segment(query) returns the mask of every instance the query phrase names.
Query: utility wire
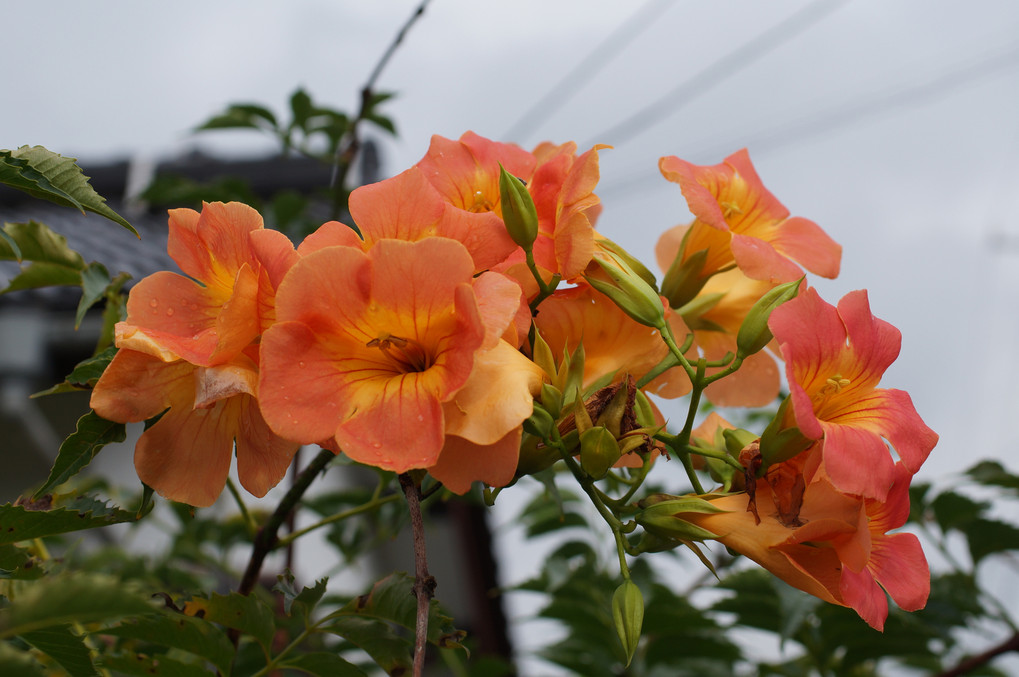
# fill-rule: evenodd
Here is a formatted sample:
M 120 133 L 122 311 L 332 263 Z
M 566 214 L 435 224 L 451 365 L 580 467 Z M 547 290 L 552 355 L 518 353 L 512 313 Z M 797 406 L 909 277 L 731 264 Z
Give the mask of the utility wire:
M 629 45 L 632 41 L 672 4 L 672 0 L 649 0 L 587 55 L 578 65 L 559 81 L 520 118 L 501 138 L 505 140 L 523 140 L 533 133 L 535 129 L 568 101 L 603 68 Z
M 826 2 L 811 2 L 779 24 L 764 32 L 711 64 L 636 113 L 596 136 L 594 140 L 581 145 L 587 147 L 596 143 L 619 144 L 647 130 L 685 105 L 751 64 L 757 59 L 787 43 L 833 12 L 847 4 L 848 0 L 833 0 Z
M 783 125 L 740 141 L 739 146 L 753 148 L 756 152 L 791 145 L 833 130 L 906 106 L 913 106 L 942 97 L 955 90 L 1002 70 L 1019 65 L 1019 44 L 1009 49 L 933 77 L 926 82 L 909 88 L 900 88 L 862 100 L 856 96 L 844 103 L 809 117 Z M 625 180 L 599 191 L 599 195 L 650 186 L 649 180 L 660 173 L 655 169 L 638 173 Z M 719 145 L 684 154 L 693 159 L 716 157 L 731 152 L 734 144 Z

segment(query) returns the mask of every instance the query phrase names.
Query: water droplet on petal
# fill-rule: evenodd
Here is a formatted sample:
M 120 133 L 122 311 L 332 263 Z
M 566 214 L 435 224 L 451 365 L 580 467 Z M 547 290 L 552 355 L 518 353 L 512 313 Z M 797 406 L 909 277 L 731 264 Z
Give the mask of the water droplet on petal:
M 305 362 L 303 361 L 299 361 L 298 364 L 301 368 L 305 367 Z
M 373 443 L 373 447 L 377 449 L 381 449 L 382 445 L 382 443 L 377 441 Z
M 424 417 L 423 415 L 419 415 L 418 414 L 417 419 L 419 422 L 423 422 L 424 421 Z
M 172 308 L 167 308 L 166 313 L 167 316 L 169 317 L 174 315 L 174 309 Z
M 158 301 L 155 299 L 151 299 L 149 303 L 150 306 L 154 308 L 158 306 Z

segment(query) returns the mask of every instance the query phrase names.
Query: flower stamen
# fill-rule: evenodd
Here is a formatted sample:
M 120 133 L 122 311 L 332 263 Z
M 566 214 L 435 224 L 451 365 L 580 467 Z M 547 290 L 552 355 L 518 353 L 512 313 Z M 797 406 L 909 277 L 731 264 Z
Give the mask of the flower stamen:
M 379 348 L 387 358 L 397 366 L 398 370 L 404 373 L 413 372 L 422 372 L 428 369 L 433 363 L 432 358 L 421 344 L 414 340 L 393 335 L 382 331 L 379 336 L 369 341 L 365 345 L 369 348 Z

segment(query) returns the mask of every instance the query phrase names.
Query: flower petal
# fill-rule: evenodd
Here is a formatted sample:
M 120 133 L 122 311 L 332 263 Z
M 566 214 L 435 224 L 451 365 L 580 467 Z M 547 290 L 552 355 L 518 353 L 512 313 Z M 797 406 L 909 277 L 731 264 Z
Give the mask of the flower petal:
M 486 445 L 476 444 L 463 438 L 453 435 L 447 436 L 437 463 L 428 471 L 447 488 L 460 495 L 467 493 L 474 481 L 480 481 L 491 486 L 502 487 L 512 482 L 518 462 L 521 433 L 521 428 L 517 426 L 494 444 Z
M 296 452 L 300 445 L 280 437 L 273 433 L 264 420 L 254 399 L 245 396 L 240 407 L 240 423 L 236 440 L 237 471 L 241 485 L 249 492 L 257 497 L 262 497 L 284 477 Z

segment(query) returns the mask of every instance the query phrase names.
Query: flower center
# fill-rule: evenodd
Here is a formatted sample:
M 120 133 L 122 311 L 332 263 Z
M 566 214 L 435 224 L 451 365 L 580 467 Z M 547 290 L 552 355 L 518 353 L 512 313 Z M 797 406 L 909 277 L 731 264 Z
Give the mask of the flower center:
M 433 363 L 433 359 L 426 349 L 420 343 L 415 340 L 392 335 L 387 332 L 381 332 L 379 336 L 366 343 L 366 347 L 379 349 L 400 372 L 405 373 L 426 371 Z
M 838 373 L 833 376 L 828 378 L 820 390 L 816 393 L 812 399 L 816 402 L 822 401 L 831 395 L 840 393 L 845 388 L 851 385 L 851 380 L 844 377 Z
M 723 209 L 723 216 L 726 220 L 735 214 L 739 214 L 742 215 L 744 212 L 737 204 L 726 201 L 720 201 L 719 204 Z
M 473 193 L 473 204 L 466 210 L 473 213 L 489 212 L 494 211 L 494 205 L 487 199 L 482 191 L 478 190 Z

